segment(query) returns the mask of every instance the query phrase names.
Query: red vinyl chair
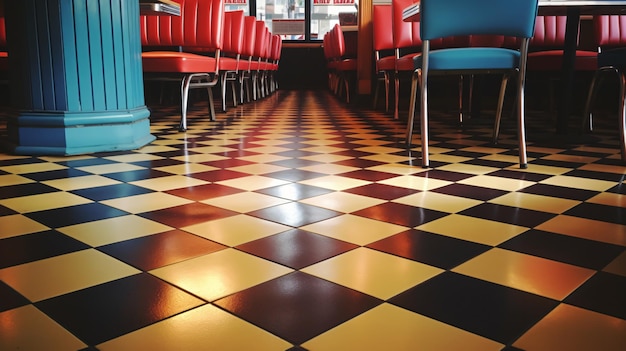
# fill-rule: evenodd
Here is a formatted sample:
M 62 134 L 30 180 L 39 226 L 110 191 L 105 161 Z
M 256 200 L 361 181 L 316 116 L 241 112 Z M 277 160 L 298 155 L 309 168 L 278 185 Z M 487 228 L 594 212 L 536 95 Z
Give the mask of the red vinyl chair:
M 261 99 L 261 85 L 262 75 L 265 68 L 265 59 L 268 41 L 267 39 L 269 32 L 264 21 L 256 20 L 255 45 L 253 55 L 253 59 L 250 66 L 253 100 Z
M 390 80 L 393 76 L 395 71 L 395 63 L 394 46 L 392 26 L 392 9 L 390 4 L 375 4 L 373 7 L 372 24 L 373 28 L 373 43 L 376 76 L 376 83 L 373 102 L 373 109 L 377 107 L 378 98 L 381 85 L 384 85 L 385 93 L 385 112 L 389 111 Z
M 565 37 L 567 16 L 537 16 L 534 35 L 530 42 L 527 66 L 528 73 L 532 76 L 538 76 L 537 79 L 550 78 L 549 83 L 549 94 L 550 110 L 554 109 L 554 100 L 553 95 L 555 91 L 552 85 L 557 76 L 559 78 L 563 63 L 563 50 L 565 43 Z M 580 72 L 584 71 L 589 72 L 594 72 L 597 67 L 597 51 L 580 50 L 576 50 L 574 66 L 575 71 Z
M 270 59 L 271 60 L 269 70 L 269 93 L 275 92 L 278 88 L 278 77 L 277 77 L 281 55 L 282 49 L 282 40 L 281 36 L 277 34 L 272 34 L 272 47 Z
M 220 75 L 221 93 L 222 109 L 225 113 L 227 103 L 226 99 L 227 85 L 231 87 L 233 105 L 237 107 L 237 102 L 236 85 L 239 79 L 241 66 L 240 62 L 244 44 L 244 20 L 245 16 L 243 10 L 225 12 L 224 18 L 223 43 L 223 47 L 220 59 Z
M 199 47 L 213 52 L 212 56 L 180 51 L 151 51 L 142 53 L 142 61 L 144 74 L 147 79 L 174 79 L 181 82 L 181 118 L 179 129 L 184 132 L 187 128 L 187 109 L 189 89 L 196 88 L 204 88 L 208 90 L 210 120 L 215 120 L 215 112 L 211 88 L 219 82 L 220 53 L 223 46 L 224 0 L 175 0 L 180 4 L 181 16 L 141 16 L 141 41 L 143 46 L 189 47 Z
M 240 101 L 243 105 L 245 96 L 245 102 L 251 102 L 251 95 L 252 75 L 251 66 L 255 51 L 256 29 L 256 18 L 253 16 L 245 16 L 244 21 L 244 36 L 243 34 L 244 41 L 242 49 L 241 58 L 239 62 L 239 70 Z
M 6 81 L 6 75 L 8 71 L 8 53 L 6 50 L 7 43 L 6 38 L 6 34 L 5 21 L 4 17 L 0 17 L 0 72 L 1 78 L 0 76 L 0 81 Z
M 355 57 L 346 57 L 346 45 L 343 31 L 340 25 L 336 24 L 332 29 L 333 35 L 334 52 L 336 60 L 335 68 L 337 73 L 337 79 L 336 92 L 338 96 L 342 96 L 342 90 L 345 90 L 346 102 L 350 104 L 350 94 L 353 83 L 356 79 L 357 61 Z

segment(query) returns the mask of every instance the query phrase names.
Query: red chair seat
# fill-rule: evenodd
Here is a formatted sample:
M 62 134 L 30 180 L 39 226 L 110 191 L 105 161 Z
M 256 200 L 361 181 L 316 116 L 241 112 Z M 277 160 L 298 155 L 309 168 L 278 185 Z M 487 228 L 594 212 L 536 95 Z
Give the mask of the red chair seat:
M 414 69 L 414 57 L 421 55 L 421 53 L 412 53 L 401 57 L 395 61 L 397 71 L 411 71 L 411 73 Z
M 217 67 L 215 58 L 196 54 L 181 52 L 161 51 L 143 52 L 142 55 L 143 70 L 146 72 L 175 72 L 179 73 L 210 72 L 215 72 Z
M 7 71 L 8 69 L 8 53 L 6 52 L 0 52 L 0 71 Z
M 238 60 L 234 58 L 228 57 L 222 57 L 220 58 L 219 67 L 220 71 L 237 71 L 240 65 Z
M 532 71 L 559 71 L 562 69 L 563 61 L 563 50 L 548 50 L 544 51 L 533 52 L 528 54 L 527 68 Z M 580 71 L 594 71 L 597 67 L 597 52 L 578 50 L 576 53 L 575 64 L 575 70 Z
M 393 71 L 395 68 L 395 63 L 396 61 L 395 56 L 388 56 L 382 58 L 377 61 L 376 62 L 377 68 L 376 66 L 377 71 Z

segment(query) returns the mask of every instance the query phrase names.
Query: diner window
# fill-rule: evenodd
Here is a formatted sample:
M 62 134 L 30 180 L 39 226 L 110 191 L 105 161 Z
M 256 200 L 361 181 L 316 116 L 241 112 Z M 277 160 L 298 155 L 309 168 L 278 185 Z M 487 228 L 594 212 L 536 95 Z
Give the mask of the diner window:
M 357 25 L 356 20 L 358 4 L 358 0 L 253 0 L 256 12 L 256 18 L 264 21 L 272 33 L 281 35 L 283 40 L 304 41 L 311 41 L 322 40 L 325 34 L 337 23 L 344 22 L 348 25 Z M 248 1 L 246 0 L 226 0 L 230 1 Z
M 248 0 L 225 0 L 225 11 L 230 11 L 243 10 L 245 15 L 249 15 L 250 14 L 249 9 L 249 4 Z

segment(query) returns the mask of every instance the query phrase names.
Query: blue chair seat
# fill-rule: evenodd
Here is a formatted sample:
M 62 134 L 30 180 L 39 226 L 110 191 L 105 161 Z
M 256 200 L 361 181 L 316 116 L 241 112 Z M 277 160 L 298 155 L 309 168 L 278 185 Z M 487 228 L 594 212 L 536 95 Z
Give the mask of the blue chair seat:
M 509 70 L 514 69 L 519 66 L 520 53 L 516 50 L 501 48 L 491 48 L 487 47 L 483 48 L 473 47 L 467 48 L 455 48 L 435 50 L 430 53 L 429 58 L 429 70 L 434 71 L 446 71 L 483 70 L 487 71 L 492 70 Z M 414 58 L 414 65 L 416 69 L 421 68 L 423 58 L 421 55 Z

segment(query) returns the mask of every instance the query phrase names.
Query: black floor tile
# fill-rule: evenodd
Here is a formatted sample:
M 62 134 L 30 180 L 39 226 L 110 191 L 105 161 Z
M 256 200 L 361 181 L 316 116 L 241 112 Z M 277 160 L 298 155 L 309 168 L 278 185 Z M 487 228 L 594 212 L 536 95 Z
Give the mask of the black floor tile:
M 104 219 L 126 215 L 129 213 L 98 203 L 89 203 L 81 205 L 65 207 L 36 212 L 27 213 L 26 216 L 51 228 L 57 228 Z
M 414 227 L 448 215 L 449 214 L 443 212 L 422 208 L 396 203 L 388 202 L 360 210 L 352 213 L 352 214 L 368 218 L 409 227 Z
M 626 320 L 626 277 L 605 272 L 598 272 L 588 280 L 580 287 L 567 297 L 564 301 L 566 303 Z
M 596 270 L 600 270 L 608 264 L 626 249 L 621 246 L 564 235 L 556 234 L 532 229 L 526 232 L 516 236 L 498 246 L 506 249 L 566 263 Z
M 384 200 L 393 200 L 416 193 L 420 192 L 420 190 L 393 186 L 384 184 L 374 183 L 365 185 L 348 189 L 347 188 L 344 192 L 360 195 L 376 198 Z
M 95 345 L 154 323 L 184 311 L 203 304 L 201 300 L 178 289 L 149 274 L 142 273 L 35 303 L 35 306 L 48 315 L 88 345 Z
M 598 192 L 589 190 L 564 187 L 550 185 L 544 184 L 535 184 L 518 191 L 525 193 L 554 197 L 573 200 L 584 201 L 598 194 Z
M 293 229 L 287 231 L 240 245 L 236 247 L 237 249 L 295 269 L 301 269 L 305 267 L 353 249 L 358 247 L 357 245 L 298 229 Z
M 50 230 L 42 232 L 0 239 L 0 269 L 68 253 L 90 248 L 91 247 L 79 241 L 54 230 Z
M 595 220 L 619 224 L 626 224 L 626 208 L 590 203 L 582 203 L 565 212 L 564 214 L 579 217 Z
M 216 301 L 215 304 L 236 315 L 296 345 L 300 344 L 382 303 L 382 301 L 373 297 L 301 272 L 294 272 L 253 287 Z
M 415 312 L 505 344 L 510 344 L 558 305 L 559 302 L 536 295 L 451 272 L 445 272 L 390 299 L 389 302 Z
M 0 313 L 6 311 L 25 305 L 30 304 L 30 301 L 16 291 L 0 280 Z
M 140 213 L 139 216 L 150 219 L 154 221 L 174 227 L 179 228 L 235 215 L 239 213 L 211 205 L 195 202 L 187 204 L 148 212 Z
M 58 192 L 59 189 L 43 184 L 39 183 L 25 183 L 27 184 L 22 184 L 2 187 L 2 191 L 0 194 L 0 199 L 5 199 L 48 193 L 54 192 Z
M 549 213 L 501 205 L 488 203 L 484 203 L 460 212 L 458 214 L 507 223 L 527 227 L 534 227 L 554 217 L 555 215 Z
M 452 184 L 431 190 L 434 192 L 450 195 L 468 198 L 477 200 L 486 201 L 490 200 L 508 193 L 508 192 L 500 190 L 468 185 L 462 184 Z
M 151 190 L 130 184 L 123 183 L 117 184 L 98 187 L 94 187 L 70 191 L 77 195 L 96 201 L 101 201 L 118 198 L 149 193 L 154 192 Z
M 195 257 L 218 251 L 226 248 L 226 246 L 180 230 L 173 230 L 166 232 L 142 237 L 119 242 L 99 247 L 98 250 L 138 268 L 142 270 L 147 271 Z
M 454 238 L 412 229 L 367 245 L 367 247 L 371 248 L 440 268 L 449 270 L 468 260 L 492 248 L 489 246 L 483 245 Z

